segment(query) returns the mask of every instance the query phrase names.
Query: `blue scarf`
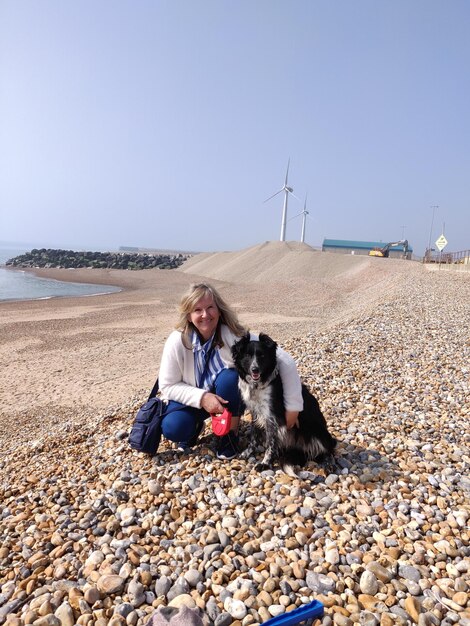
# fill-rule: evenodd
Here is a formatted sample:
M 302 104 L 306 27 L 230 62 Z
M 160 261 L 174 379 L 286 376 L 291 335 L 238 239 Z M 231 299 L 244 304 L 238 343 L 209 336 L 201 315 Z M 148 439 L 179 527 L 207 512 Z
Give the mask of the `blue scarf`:
M 226 368 L 221 358 L 218 350 L 216 346 L 212 347 L 214 335 L 206 342 L 203 345 L 197 332 L 193 332 L 192 339 L 192 345 L 194 356 L 194 363 L 196 384 L 198 388 L 208 390 L 213 388 L 216 377 L 222 370 Z

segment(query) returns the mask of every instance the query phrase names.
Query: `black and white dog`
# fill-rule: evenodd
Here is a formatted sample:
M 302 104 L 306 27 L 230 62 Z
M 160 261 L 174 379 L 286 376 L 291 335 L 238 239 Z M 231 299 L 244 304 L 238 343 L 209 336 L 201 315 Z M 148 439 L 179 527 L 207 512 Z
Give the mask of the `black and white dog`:
M 260 471 L 270 468 L 275 459 L 279 461 L 284 471 L 291 476 L 296 476 L 293 466 L 303 466 L 311 460 L 332 462 L 333 454 L 337 441 L 328 431 L 325 419 L 320 409 L 317 399 L 302 385 L 304 408 L 298 417 L 299 427 L 294 427 L 288 430 L 286 426 L 282 379 L 278 371 L 276 353 L 277 343 L 265 334 L 260 334 L 258 341 L 252 340 L 249 332 L 232 346 L 232 354 L 235 366 L 239 376 L 239 387 L 246 409 L 252 414 L 251 442 L 242 456 L 246 458 L 254 454 L 256 427 L 264 432 L 266 448 L 263 461 L 255 466 Z

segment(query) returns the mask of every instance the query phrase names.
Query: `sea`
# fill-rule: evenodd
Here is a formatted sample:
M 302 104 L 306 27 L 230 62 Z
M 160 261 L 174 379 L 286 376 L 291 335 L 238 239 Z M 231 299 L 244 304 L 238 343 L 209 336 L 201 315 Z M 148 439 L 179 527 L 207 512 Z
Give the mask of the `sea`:
M 121 291 L 119 287 L 114 286 L 67 282 L 37 277 L 33 274 L 19 269 L 8 269 L 4 266 L 7 260 L 30 251 L 30 249 L 9 248 L 0 246 L 0 301 L 34 300 L 61 297 L 71 297 L 88 296 Z

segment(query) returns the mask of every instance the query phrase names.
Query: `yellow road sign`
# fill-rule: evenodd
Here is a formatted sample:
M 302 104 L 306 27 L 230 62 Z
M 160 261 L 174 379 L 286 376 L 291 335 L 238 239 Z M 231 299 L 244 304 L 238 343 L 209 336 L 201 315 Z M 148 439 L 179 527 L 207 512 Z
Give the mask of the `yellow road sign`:
M 445 248 L 448 243 L 443 233 L 436 241 L 435 244 L 439 251 L 441 251 Z

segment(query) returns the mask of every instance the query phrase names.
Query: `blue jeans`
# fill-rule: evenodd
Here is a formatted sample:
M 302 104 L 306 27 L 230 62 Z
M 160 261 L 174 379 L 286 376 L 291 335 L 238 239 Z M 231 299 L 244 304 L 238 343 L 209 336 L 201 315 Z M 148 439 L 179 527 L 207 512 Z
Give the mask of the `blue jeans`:
M 198 425 L 204 420 L 210 416 L 204 409 L 191 407 L 171 400 L 168 407 L 173 410 L 163 418 L 162 425 L 162 433 L 165 438 L 174 442 L 185 442 L 191 439 L 195 435 Z M 218 375 L 215 381 L 214 387 L 211 391 L 228 401 L 227 408 L 235 416 L 240 415 L 241 411 L 241 399 L 238 387 L 238 375 L 235 369 L 224 369 Z

